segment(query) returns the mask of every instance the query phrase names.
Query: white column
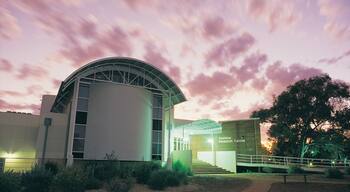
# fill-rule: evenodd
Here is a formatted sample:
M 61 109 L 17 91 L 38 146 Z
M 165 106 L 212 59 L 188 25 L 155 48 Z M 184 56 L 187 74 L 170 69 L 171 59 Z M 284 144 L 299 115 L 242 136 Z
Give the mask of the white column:
M 73 93 L 72 100 L 70 115 L 69 131 L 68 138 L 67 151 L 67 155 L 66 160 L 67 158 L 66 166 L 71 166 L 73 163 L 73 157 L 72 153 L 73 149 L 73 141 L 74 137 L 75 121 L 76 115 L 77 103 L 79 87 L 79 79 L 77 79 L 74 84 L 74 89 Z

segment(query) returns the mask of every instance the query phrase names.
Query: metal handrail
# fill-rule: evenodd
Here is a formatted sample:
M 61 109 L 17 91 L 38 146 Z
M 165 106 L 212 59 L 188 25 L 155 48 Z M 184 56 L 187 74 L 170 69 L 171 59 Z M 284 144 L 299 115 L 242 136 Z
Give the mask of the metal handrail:
M 237 154 L 237 162 L 240 163 L 258 164 L 273 165 L 280 165 L 284 166 L 297 165 L 311 167 L 325 167 L 323 168 L 330 167 L 348 167 L 350 166 L 350 162 L 346 160 L 342 161 L 338 160 L 327 159 L 309 158 L 288 157 L 284 156 L 276 156 L 270 155 L 272 156 L 264 155 L 255 155 L 241 154 Z

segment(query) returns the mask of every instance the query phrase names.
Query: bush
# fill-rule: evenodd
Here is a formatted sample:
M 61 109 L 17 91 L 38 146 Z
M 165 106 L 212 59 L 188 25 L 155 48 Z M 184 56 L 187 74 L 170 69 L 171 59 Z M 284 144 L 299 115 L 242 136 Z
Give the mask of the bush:
M 3 173 L 1 171 L 0 174 L 0 189 L 1 191 L 12 192 L 16 192 L 20 191 L 21 187 L 21 177 L 20 173 L 13 172 L 12 169 L 11 171 L 7 171 Z
M 52 183 L 52 191 L 67 192 L 84 192 L 85 186 L 86 186 L 87 178 L 85 174 L 84 174 L 82 170 L 75 167 L 70 167 L 63 170 L 56 175 Z
M 113 178 L 108 184 L 108 190 L 112 192 L 128 192 L 131 188 L 134 182 L 133 181 L 131 178 L 123 179 L 117 178 Z
M 161 190 L 169 186 L 178 186 L 181 184 L 184 177 L 182 176 L 184 176 L 187 178 L 186 174 L 182 173 L 178 173 L 176 172 L 163 169 L 162 169 L 152 172 L 152 173 L 149 180 L 148 185 L 151 189 L 157 190 Z
M 98 179 L 102 181 L 107 181 L 117 176 L 118 174 L 119 168 L 119 164 L 117 161 L 111 160 L 106 160 L 95 165 L 93 172 L 93 176 Z
M 190 168 L 186 166 L 178 160 L 179 161 L 177 161 L 173 164 L 172 169 L 176 172 L 183 173 L 190 176 L 193 175 Z
M 179 186 L 181 181 L 180 180 L 180 179 L 176 173 L 171 174 L 169 173 L 166 178 L 166 185 L 169 186 Z
M 103 183 L 101 181 L 94 177 L 88 177 L 86 181 L 85 189 L 99 189 L 101 188 Z
M 59 169 L 57 163 L 52 162 L 48 161 L 50 162 L 46 162 L 44 166 L 46 170 L 50 171 L 53 175 L 56 175 L 58 173 Z
M 24 187 L 24 191 L 27 192 L 34 192 L 32 191 L 39 192 L 47 192 L 53 179 L 53 176 L 51 172 L 42 167 L 36 166 L 34 166 L 31 170 L 22 174 L 22 186 Z
M 263 167 L 262 170 L 262 172 L 267 173 L 273 173 L 274 172 L 272 168 L 268 167 Z
M 137 165 L 135 169 L 135 175 L 137 183 L 144 184 L 146 184 L 148 181 L 152 172 L 160 169 L 161 167 L 158 163 L 150 162 L 144 162 L 144 163 Z
M 325 175 L 328 179 L 329 178 L 341 179 L 345 176 L 343 174 L 339 169 L 335 168 L 328 168 L 327 170 L 326 168 Z
M 346 167 L 345 169 L 345 173 L 346 175 L 350 175 L 350 167 Z
M 125 179 L 133 176 L 134 175 L 133 171 L 134 173 L 134 167 L 130 165 L 126 164 L 122 164 L 121 166 L 120 164 L 118 175 L 120 178 Z
M 298 166 L 297 166 L 291 165 L 293 166 L 289 166 L 287 170 L 287 173 L 290 174 L 299 174 L 304 173 L 304 170 Z

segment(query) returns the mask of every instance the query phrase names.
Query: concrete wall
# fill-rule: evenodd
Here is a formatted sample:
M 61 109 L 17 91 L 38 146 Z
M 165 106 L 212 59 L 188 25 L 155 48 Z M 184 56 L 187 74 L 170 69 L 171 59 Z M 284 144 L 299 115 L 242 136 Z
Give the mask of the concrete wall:
M 90 85 L 89 107 L 86 132 L 84 154 L 84 158 L 89 159 L 103 159 L 107 153 L 109 154 L 114 151 L 119 160 L 147 161 L 151 160 L 151 146 L 152 116 L 152 93 L 143 89 L 107 83 L 98 83 Z
M 56 97 L 52 95 L 43 95 L 40 116 L 39 127 L 36 145 L 37 152 L 36 154 L 37 158 L 42 158 L 43 147 L 44 143 L 45 131 L 44 121 L 45 117 L 52 118 L 52 125 L 48 129 L 48 134 L 46 146 L 46 153 L 45 158 L 54 160 L 58 159 L 63 160 L 65 159 L 66 141 L 67 130 L 68 124 L 68 115 L 65 113 L 51 113 L 50 110 L 53 103 Z
M 247 154 L 256 155 L 261 154 L 261 141 L 259 121 L 258 119 L 249 119 L 245 120 L 241 120 L 229 121 L 221 122 L 222 126 L 222 133 L 213 135 L 209 134 L 197 135 L 191 135 L 191 148 L 193 153 L 193 157 L 197 159 L 197 151 L 211 151 L 211 144 L 207 141 L 211 138 L 214 142 L 214 146 L 215 150 L 220 151 L 235 151 L 239 154 Z
M 200 151 L 196 153 L 199 160 L 203 161 L 221 168 L 226 170 L 232 172 L 236 173 L 236 152 L 234 151 L 217 151 L 213 152 L 205 151 Z
M 222 126 L 222 134 L 218 135 L 217 142 L 218 142 L 217 146 L 217 150 L 233 150 L 240 154 L 247 154 L 256 155 L 261 154 L 261 139 L 259 121 L 258 119 L 247 119 L 245 120 L 241 120 L 227 121 L 221 122 Z M 228 142 L 231 138 L 232 143 Z
M 0 157 L 25 158 L 34 158 L 35 156 L 36 142 L 39 125 L 40 116 L 36 115 L 18 113 L 4 112 L 0 112 Z

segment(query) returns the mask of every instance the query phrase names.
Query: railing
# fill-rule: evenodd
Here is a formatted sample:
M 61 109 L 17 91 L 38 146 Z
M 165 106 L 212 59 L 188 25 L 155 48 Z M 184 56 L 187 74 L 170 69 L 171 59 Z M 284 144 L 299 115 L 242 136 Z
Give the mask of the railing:
M 327 159 L 305 158 L 300 158 L 292 157 L 278 156 L 256 155 L 237 154 L 237 164 L 241 163 L 255 165 L 261 164 L 266 165 L 273 165 L 282 167 L 287 167 L 291 165 L 296 165 L 304 167 L 317 168 L 322 168 L 335 167 L 340 168 L 349 167 L 350 165 L 350 161 L 348 160 L 337 160 Z

